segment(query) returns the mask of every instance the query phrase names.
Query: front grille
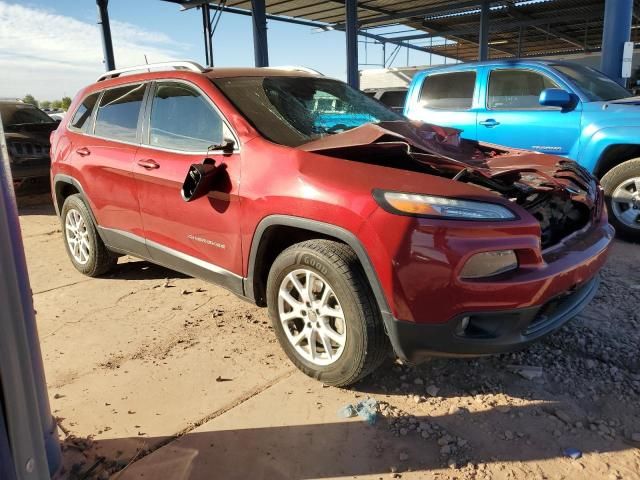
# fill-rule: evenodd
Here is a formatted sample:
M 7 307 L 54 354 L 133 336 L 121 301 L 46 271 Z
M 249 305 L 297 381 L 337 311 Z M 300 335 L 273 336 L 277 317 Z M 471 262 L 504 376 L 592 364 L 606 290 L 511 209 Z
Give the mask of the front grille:
M 9 142 L 8 147 L 11 154 L 15 157 L 45 157 L 49 155 L 49 145 L 37 144 L 39 143 L 20 141 L 22 142 Z

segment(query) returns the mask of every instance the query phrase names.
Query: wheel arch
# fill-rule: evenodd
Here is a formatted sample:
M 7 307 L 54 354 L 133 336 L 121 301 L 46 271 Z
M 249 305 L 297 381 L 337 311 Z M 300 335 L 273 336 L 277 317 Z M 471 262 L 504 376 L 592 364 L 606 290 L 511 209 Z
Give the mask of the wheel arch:
M 640 144 L 621 143 L 606 146 L 600 156 L 594 169 L 594 175 L 600 179 L 610 170 L 614 167 L 628 160 L 636 158 L 640 158 Z
M 58 174 L 54 176 L 52 193 L 54 206 L 57 216 L 60 217 L 64 203 L 67 197 L 74 194 L 79 194 L 84 202 L 95 225 L 98 226 L 96 219 L 90 204 L 79 181 L 73 177 L 63 174 Z
M 248 273 L 244 281 L 245 296 L 251 299 L 261 306 L 266 305 L 266 280 L 271 266 L 276 257 L 286 248 L 296 243 L 315 238 L 322 238 L 336 241 L 346 244 L 355 252 L 370 285 L 383 318 L 391 315 L 388 303 L 374 267 L 364 247 L 358 238 L 351 232 L 341 227 L 335 225 L 299 217 L 283 215 L 272 215 L 264 218 L 258 225 L 253 235 L 248 262 Z

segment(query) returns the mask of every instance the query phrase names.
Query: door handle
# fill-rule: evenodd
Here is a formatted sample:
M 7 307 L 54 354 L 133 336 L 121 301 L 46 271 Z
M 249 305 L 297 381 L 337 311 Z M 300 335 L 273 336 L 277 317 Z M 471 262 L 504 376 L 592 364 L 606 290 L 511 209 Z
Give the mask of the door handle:
M 138 165 L 148 170 L 154 169 L 158 169 L 160 166 L 155 160 L 151 159 L 141 159 L 137 161 Z
M 81 147 L 76 150 L 76 153 L 82 157 L 83 157 L 87 156 L 91 154 L 90 150 L 86 147 Z
M 499 125 L 501 123 L 493 119 L 486 119 L 488 120 L 480 121 L 479 124 L 489 128 L 491 128 Z

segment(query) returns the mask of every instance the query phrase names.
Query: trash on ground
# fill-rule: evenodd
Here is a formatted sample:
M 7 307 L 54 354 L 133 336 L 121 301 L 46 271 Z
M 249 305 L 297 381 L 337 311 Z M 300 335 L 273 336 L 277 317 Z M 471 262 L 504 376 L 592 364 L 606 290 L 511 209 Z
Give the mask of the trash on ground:
M 378 403 L 375 399 L 369 398 L 354 404 L 347 404 L 338 411 L 338 416 L 342 418 L 350 418 L 356 416 L 360 416 L 363 420 L 372 425 L 376 423 L 378 412 Z
M 564 456 L 575 460 L 581 458 L 583 453 L 579 450 L 575 448 L 566 448 L 563 452 Z
M 518 365 L 508 365 L 507 368 L 517 374 L 526 379 L 531 380 L 542 377 L 543 373 L 543 368 L 538 366 Z

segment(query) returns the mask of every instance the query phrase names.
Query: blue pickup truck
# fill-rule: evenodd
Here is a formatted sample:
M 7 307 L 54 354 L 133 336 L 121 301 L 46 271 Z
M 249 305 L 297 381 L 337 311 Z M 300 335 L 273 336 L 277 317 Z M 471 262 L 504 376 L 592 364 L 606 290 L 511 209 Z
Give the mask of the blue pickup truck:
M 596 70 L 575 63 L 556 61 L 503 60 L 474 63 L 464 63 L 429 69 L 414 76 L 408 93 L 404 113 L 408 118 L 460 129 L 462 138 L 564 156 L 575 160 L 596 175 L 604 188 L 611 222 L 620 234 L 634 240 L 640 240 L 640 97 L 633 97 L 626 89 Z

